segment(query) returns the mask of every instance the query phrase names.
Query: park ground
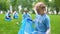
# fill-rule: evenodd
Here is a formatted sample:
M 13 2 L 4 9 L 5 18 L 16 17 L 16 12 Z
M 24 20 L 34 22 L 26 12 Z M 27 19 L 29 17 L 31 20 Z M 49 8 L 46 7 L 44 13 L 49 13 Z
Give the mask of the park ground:
M 17 34 L 20 28 L 22 19 L 22 14 L 19 14 L 19 15 L 18 19 L 13 19 L 10 21 L 6 21 L 5 18 L 5 14 L 0 14 L 0 34 Z M 60 34 L 60 15 L 49 15 L 50 17 L 51 30 L 51 34 Z M 36 18 L 35 17 L 35 14 L 31 14 L 32 19 Z

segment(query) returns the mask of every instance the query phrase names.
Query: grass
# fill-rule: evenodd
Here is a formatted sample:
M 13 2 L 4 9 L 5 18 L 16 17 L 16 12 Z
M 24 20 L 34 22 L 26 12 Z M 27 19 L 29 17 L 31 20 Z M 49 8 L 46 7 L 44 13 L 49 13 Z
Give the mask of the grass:
M 17 19 L 13 19 L 10 21 L 6 21 L 5 18 L 5 14 L 0 14 L 0 34 L 17 34 L 20 28 L 22 19 L 22 15 L 20 14 L 19 13 L 19 18 Z M 59 34 L 60 32 L 60 15 L 48 15 L 50 16 L 51 24 L 51 34 Z M 35 14 L 34 14 L 31 15 L 33 20 L 35 18 Z M 19 24 L 18 25 L 15 23 L 19 22 Z
M 60 32 L 60 15 L 50 15 L 51 23 L 51 34 L 59 34 Z

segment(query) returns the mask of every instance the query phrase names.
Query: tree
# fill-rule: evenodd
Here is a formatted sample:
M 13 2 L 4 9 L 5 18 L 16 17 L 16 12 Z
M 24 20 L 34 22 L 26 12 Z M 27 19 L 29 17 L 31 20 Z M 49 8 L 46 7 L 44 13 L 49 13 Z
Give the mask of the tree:
M 12 5 L 12 9 L 13 11 L 16 10 L 17 12 L 18 8 L 18 0 L 10 0 L 10 5 Z
M 58 14 L 60 6 L 60 0 L 55 0 L 55 6 L 57 14 Z
M 0 0 L 0 10 L 7 11 L 9 8 L 9 1 L 7 0 Z

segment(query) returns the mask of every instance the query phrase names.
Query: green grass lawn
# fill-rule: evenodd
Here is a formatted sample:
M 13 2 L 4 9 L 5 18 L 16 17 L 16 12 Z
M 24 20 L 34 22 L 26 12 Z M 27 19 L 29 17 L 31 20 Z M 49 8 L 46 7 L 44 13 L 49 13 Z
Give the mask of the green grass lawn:
M 17 34 L 20 28 L 22 19 L 22 15 L 20 14 L 19 13 L 19 18 L 17 19 L 12 19 L 11 21 L 7 21 L 3 18 L 5 18 L 5 15 L 4 14 L 0 14 L 0 34 Z M 48 15 L 50 16 L 51 24 L 51 34 L 59 34 L 60 32 L 60 15 Z M 35 17 L 35 15 L 34 14 L 31 15 L 32 17 L 33 20 Z M 18 25 L 16 24 L 18 21 L 19 24 Z

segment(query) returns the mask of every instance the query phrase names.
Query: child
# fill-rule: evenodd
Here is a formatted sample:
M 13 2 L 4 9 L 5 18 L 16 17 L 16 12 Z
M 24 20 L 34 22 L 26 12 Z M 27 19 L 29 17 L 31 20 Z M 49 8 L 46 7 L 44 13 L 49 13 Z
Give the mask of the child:
M 23 14 L 23 18 L 21 19 L 31 19 L 31 17 L 29 13 L 28 14 L 28 10 L 25 10 Z
M 13 18 L 17 19 L 18 17 L 18 13 L 15 11 L 14 10 L 13 17 Z
M 11 12 L 7 12 L 5 18 L 6 20 L 10 21 L 11 19 L 11 14 L 10 16 Z
M 25 13 L 23 15 L 22 25 L 20 30 L 19 30 L 18 34 L 31 34 L 33 32 L 32 21 L 32 20 L 29 14 L 28 15 L 28 10 L 25 10 Z
M 36 12 L 37 12 L 35 21 L 36 29 L 35 27 L 35 32 L 32 34 L 49 34 L 50 32 L 50 21 L 49 17 L 46 13 L 46 7 L 44 3 L 42 2 L 38 2 L 35 6 Z

